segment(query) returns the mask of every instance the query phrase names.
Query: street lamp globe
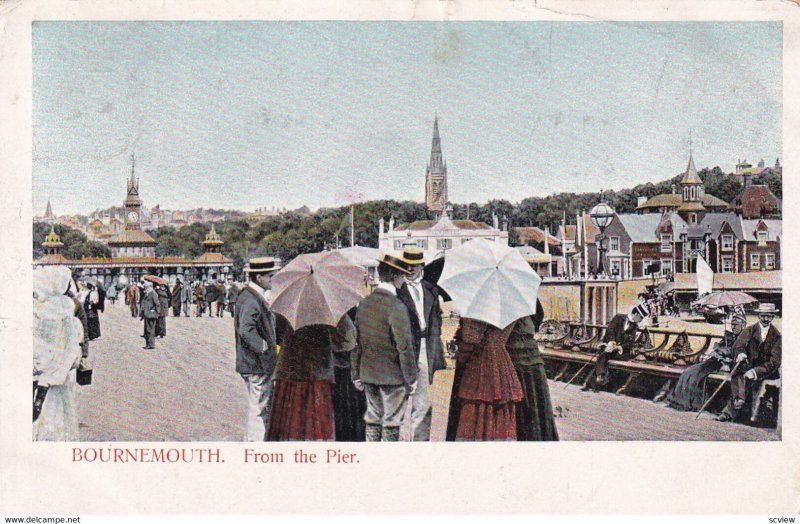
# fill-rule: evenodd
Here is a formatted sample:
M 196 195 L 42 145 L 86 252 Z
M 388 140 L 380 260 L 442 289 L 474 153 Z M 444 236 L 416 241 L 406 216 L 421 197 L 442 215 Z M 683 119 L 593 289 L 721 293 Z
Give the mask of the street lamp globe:
M 615 213 L 614 209 L 607 203 L 601 200 L 602 201 L 593 207 L 590 212 L 590 217 L 593 223 L 602 231 L 612 223 L 614 219 Z

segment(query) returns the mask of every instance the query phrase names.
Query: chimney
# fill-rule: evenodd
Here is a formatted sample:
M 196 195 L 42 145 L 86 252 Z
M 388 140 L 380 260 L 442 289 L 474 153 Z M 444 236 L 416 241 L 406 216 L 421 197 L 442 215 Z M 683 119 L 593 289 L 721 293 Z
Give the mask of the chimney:
M 494 229 L 499 229 L 499 226 L 498 219 L 497 215 L 493 212 L 492 214 L 492 218 L 493 224 Z
M 745 189 L 749 188 L 752 184 L 752 173 L 750 172 L 745 172 L 743 175 L 743 185 Z
M 379 220 L 379 235 L 381 235 L 385 232 L 384 225 L 384 219 L 381 217 Z
M 637 207 L 639 207 L 643 205 L 648 199 L 646 196 L 639 196 L 637 199 Z
M 672 195 L 673 194 L 677 194 L 677 186 L 674 182 L 671 186 Z

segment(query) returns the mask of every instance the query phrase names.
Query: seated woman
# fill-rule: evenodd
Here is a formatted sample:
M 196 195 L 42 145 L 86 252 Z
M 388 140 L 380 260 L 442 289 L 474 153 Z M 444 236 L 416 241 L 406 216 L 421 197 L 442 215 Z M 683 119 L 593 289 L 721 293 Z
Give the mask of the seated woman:
M 716 343 L 711 353 L 702 361 L 687 368 L 680 376 L 675 386 L 665 399 L 668 405 L 675 409 L 686 411 L 698 411 L 703 405 L 705 398 L 705 379 L 711 374 L 718 371 L 730 371 L 730 366 L 732 362 L 732 348 L 735 341 L 744 328 L 746 321 L 743 313 L 736 312 L 731 321 L 731 330 L 725 332 L 722 340 Z

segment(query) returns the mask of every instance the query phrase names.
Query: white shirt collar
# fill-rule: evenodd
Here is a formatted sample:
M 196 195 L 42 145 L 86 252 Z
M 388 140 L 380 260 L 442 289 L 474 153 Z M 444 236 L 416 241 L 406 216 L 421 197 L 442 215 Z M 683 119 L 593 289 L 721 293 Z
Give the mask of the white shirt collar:
M 392 284 L 387 282 L 380 282 L 377 287 L 376 289 L 381 289 L 391 293 L 391 294 L 395 296 L 397 295 L 397 291 L 396 287 Z
M 771 326 L 771 324 L 767 325 L 766 329 L 759 323 L 760 332 L 761 334 L 762 342 L 766 339 L 769 329 Z

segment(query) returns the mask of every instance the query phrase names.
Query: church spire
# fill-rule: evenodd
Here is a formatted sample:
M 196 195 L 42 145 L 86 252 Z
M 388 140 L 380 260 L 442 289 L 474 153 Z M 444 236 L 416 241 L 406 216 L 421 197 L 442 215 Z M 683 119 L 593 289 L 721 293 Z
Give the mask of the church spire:
M 52 209 L 50 199 L 48 198 L 46 210 L 45 214 L 45 218 L 49 219 L 54 218 Z
M 447 168 L 443 159 L 438 122 L 438 115 L 435 115 L 430 160 L 427 167 L 426 174 L 426 184 L 425 188 L 426 206 L 429 210 L 440 214 L 444 212 L 448 201 L 447 194 Z

